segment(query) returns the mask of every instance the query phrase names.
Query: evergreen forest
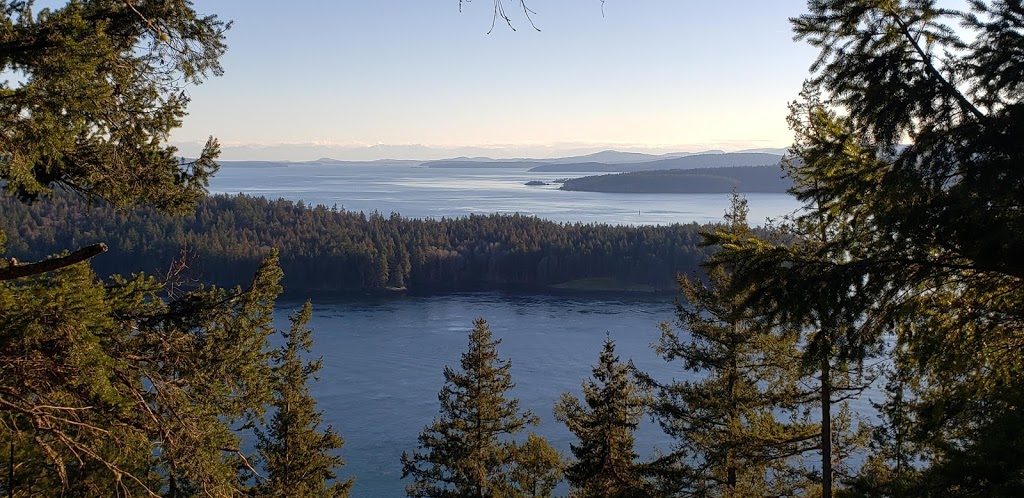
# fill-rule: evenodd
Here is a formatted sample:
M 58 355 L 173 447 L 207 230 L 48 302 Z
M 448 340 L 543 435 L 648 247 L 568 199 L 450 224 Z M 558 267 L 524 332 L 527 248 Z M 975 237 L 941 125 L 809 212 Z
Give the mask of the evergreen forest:
M 285 497 L 349 496 L 354 481 L 342 478 L 344 437 L 324 421 L 309 388 L 324 364 L 312 356 L 311 303 L 290 315 L 288 331 L 273 327 L 275 302 L 285 286 L 352 292 L 466 290 L 508 285 L 535 288 L 597 277 L 679 290 L 675 319 L 663 324 L 653 352 L 691 380 L 657 380 L 619 356 L 608 338 L 578 394 L 565 393 L 551 410 L 575 440 L 563 454 L 534 432 L 540 420 L 512 395 L 515 372 L 484 317 L 474 321 L 458 365 L 444 367 L 437 414 L 397 463 L 409 497 L 461 498 L 576 497 L 1024 497 L 1024 7 L 1020 0 L 970 0 L 959 10 L 932 0 L 808 0 L 806 12 L 790 20 L 795 37 L 819 54 L 788 110 L 794 140 L 783 168 L 805 209 L 763 231 L 748 226 L 746 201 L 736 193 L 721 225 L 649 227 L 559 224 L 517 215 L 417 221 L 244 196 L 208 196 L 208 181 L 217 171 L 218 142 L 211 137 L 198 157 L 184 160 L 166 140 L 187 113 L 187 87 L 221 75 L 229 22 L 197 11 L 188 0 L 73 0 L 49 9 L 14 0 L 0 3 L 0 72 L 20 76 L 0 83 L 0 253 L 0 491 L 12 498 L 36 496 Z M 673 441 L 655 455 L 640 457 L 634 447 L 636 427 L 647 417 Z M 885 394 L 872 421 L 853 411 L 849 403 L 872 384 Z M 513 24 L 508 12 L 531 12 L 523 0 L 494 0 L 494 20 Z
M 634 227 L 596 224 L 561 224 L 521 215 L 493 215 L 433 220 L 342 211 L 283 200 L 270 201 L 261 197 L 220 195 L 201 198 L 191 212 L 178 216 L 145 206 L 130 211 L 88 203 L 64 193 L 26 205 L 10 198 L 0 199 L 0 228 L 8 234 L 7 249 L 25 260 L 37 260 L 70 248 L 105 242 L 111 253 L 94 259 L 91 268 L 101 276 L 142 271 L 164 273 L 183 258 L 188 267 L 181 279 L 231 286 L 245 283 L 261 260 L 278 250 L 286 288 L 295 291 L 379 292 L 390 289 L 422 293 L 507 288 L 534 290 L 583 279 L 604 279 L 655 291 L 674 291 L 676 272 L 691 273 L 709 252 L 700 245 L 702 227 L 695 224 Z

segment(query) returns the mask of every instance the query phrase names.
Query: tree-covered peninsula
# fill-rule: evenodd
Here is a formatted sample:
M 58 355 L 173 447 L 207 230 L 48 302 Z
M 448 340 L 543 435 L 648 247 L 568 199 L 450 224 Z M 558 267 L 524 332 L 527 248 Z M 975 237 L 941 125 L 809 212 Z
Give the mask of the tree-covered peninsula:
M 707 250 L 699 247 L 700 231 L 712 229 L 695 224 L 633 227 L 596 224 L 562 224 L 522 215 L 477 215 L 461 218 L 417 219 L 347 211 L 295 202 L 247 196 L 209 196 L 199 201 L 194 212 L 177 217 L 145 206 L 127 212 L 84 202 L 70 195 L 60 195 L 27 205 L 8 198 L 0 199 L 0 228 L 9 234 L 7 245 L 12 254 L 37 260 L 68 248 L 104 242 L 111 253 L 92 259 L 93 270 L 102 275 L 144 271 L 162 274 L 185 258 L 181 276 L 190 281 L 231 285 L 245 283 L 261 260 L 278 248 L 285 276 L 282 284 L 290 291 L 372 292 L 403 289 L 414 293 L 504 288 L 537 289 L 555 285 L 578 288 L 599 283 L 603 289 L 674 290 L 676 272 L 690 272 L 706 258 Z

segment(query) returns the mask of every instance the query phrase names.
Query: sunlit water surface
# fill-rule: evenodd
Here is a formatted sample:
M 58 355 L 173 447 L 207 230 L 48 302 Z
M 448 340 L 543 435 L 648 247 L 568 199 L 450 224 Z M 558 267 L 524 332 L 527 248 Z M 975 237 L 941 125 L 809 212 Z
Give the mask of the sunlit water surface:
M 446 169 L 401 165 L 321 165 L 293 164 L 268 167 L 241 167 L 226 163 L 211 181 L 210 190 L 217 193 L 243 193 L 271 198 L 282 198 L 370 213 L 375 210 L 387 216 L 395 212 L 407 217 L 424 218 L 457 217 L 471 214 L 518 213 L 561 222 L 624 224 L 662 224 L 719 221 L 729 204 L 729 194 L 624 194 L 560 191 L 557 185 L 527 186 L 526 182 L 533 180 L 549 182 L 569 176 L 586 176 L 578 173 L 534 173 L 521 168 L 477 169 Z M 795 211 L 800 205 L 788 194 L 746 193 L 750 210 L 749 221 L 760 226 L 768 217 L 777 218 Z

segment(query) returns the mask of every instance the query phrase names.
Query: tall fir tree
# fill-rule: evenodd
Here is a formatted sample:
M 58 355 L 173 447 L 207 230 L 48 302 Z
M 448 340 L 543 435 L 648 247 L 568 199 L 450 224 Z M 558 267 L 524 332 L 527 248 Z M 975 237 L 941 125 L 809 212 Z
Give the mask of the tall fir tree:
M 528 412 L 520 412 L 518 399 L 505 397 L 514 386 L 510 373 L 511 363 L 498 358 L 497 347 L 501 340 L 495 340 L 484 318 L 478 318 L 469 337 L 468 349 L 461 356 L 461 372 L 445 366 L 444 373 L 445 383 L 438 396 L 441 405 L 440 416 L 422 431 L 419 437 L 419 448 L 402 455 L 403 477 L 412 477 L 413 481 L 406 488 L 408 496 L 418 498 L 495 498 L 515 493 L 510 470 L 515 461 L 517 446 L 512 438 L 527 427 L 538 424 L 537 418 Z
M 273 354 L 273 383 L 274 399 L 270 407 L 275 411 L 266 430 L 256 430 L 257 441 L 256 447 L 262 460 L 265 477 L 255 488 L 258 497 L 277 498 L 348 497 L 353 478 L 338 482 L 336 471 L 345 463 L 337 453 L 344 443 L 340 435 L 329 426 L 321 430 L 322 414 L 316 410 L 316 401 L 310 394 L 308 383 L 322 367 L 321 359 L 305 361 L 303 355 L 309 353 L 313 344 L 311 331 L 307 326 L 311 316 L 312 305 L 308 301 L 300 310 L 289 316 L 291 327 L 284 335 L 286 343 Z
M 592 379 L 583 383 L 583 402 L 568 393 L 564 393 L 555 408 L 555 418 L 567 426 L 579 442 L 570 445 L 574 459 L 564 471 L 572 489 L 570 496 L 580 498 L 624 498 L 649 496 L 649 488 L 634 448 L 634 434 L 646 410 L 647 400 L 632 378 L 629 365 L 621 363 L 615 352 L 615 343 L 606 337 L 597 365 L 593 368 Z
M 890 425 L 877 448 L 899 447 L 902 454 L 877 454 L 864 471 L 880 473 L 880 465 L 890 465 L 887 482 L 870 492 L 882 496 L 1010 496 L 1024 492 L 1024 460 L 1019 429 L 1024 411 L 1024 386 L 1018 373 L 1024 362 L 1022 308 L 1024 271 L 1018 256 L 1024 249 L 1024 208 L 1020 191 L 1024 176 L 1018 165 L 1024 160 L 1020 69 L 1024 63 L 1019 41 L 1024 21 L 1020 1 L 972 1 L 962 10 L 937 6 L 935 1 L 816 0 L 808 2 L 808 13 L 792 20 L 797 37 L 820 51 L 800 100 L 793 105 L 795 195 L 807 205 L 797 218 L 824 231 L 825 237 L 780 244 L 724 237 L 720 259 L 734 265 L 737 286 L 755 288 L 748 303 L 776 316 L 807 317 L 856 325 L 833 328 L 828 338 L 833 350 L 854 360 L 880 341 L 891 345 L 890 356 L 902 387 L 881 409 Z M 902 465 L 914 461 L 912 472 Z
M 684 369 L 699 373 L 698 380 L 661 382 L 645 378 L 657 390 L 652 410 L 662 427 L 676 442 L 675 450 L 652 462 L 652 470 L 668 495 L 718 496 L 723 497 L 792 495 L 805 484 L 800 477 L 798 456 L 815 447 L 815 427 L 793 408 L 800 398 L 798 331 L 763 321 L 754 310 L 743 305 L 741 296 L 730 293 L 730 268 L 712 262 L 706 265 L 706 279 L 680 276 L 679 283 L 684 302 L 677 303 L 678 332 L 667 323 L 662 324 L 662 337 L 654 349 L 667 361 L 680 361 Z M 747 223 L 747 201 L 734 193 L 724 229 L 739 239 L 754 236 Z

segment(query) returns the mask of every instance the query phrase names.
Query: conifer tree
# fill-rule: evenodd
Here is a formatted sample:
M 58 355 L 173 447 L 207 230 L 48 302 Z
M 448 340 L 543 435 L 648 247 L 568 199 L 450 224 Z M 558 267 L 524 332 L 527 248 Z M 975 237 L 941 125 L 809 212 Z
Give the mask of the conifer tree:
M 654 349 L 667 361 L 680 360 L 683 368 L 697 373 L 700 380 L 659 383 L 647 377 L 646 381 L 657 388 L 652 410 L 662 427 L 676 442 L 675 450 L 652 463 L 652 469 L 669 494 L 708 496 L 769 496 L 793 494 L 799 485 L 797 456 L 814 447 L 815 427 L 790 409 L 799 399 L 799 353 L 797 349 L 798 332 L 764 323 L 755 312 L 742 304 L 742 296 L 728 294 L 731 272 L 724 265 L 708 264 L 706 281 L 696 277 L 679 276 L 679 286 L 685 302 L 677 303 L 678 333 L 667 323 L 662 323 L 662 337 Z M 730 210 L 726 215 L 725 229 L 739 239 L 753 236 L 746 220 L 746 201 L 734 193 Z
M 118 492 L 125 496 L 154 493 L 182 497 L 192 491 L 212 495 L 237 493 L 245 487 L 237 481 L 237 469 L 246 464 L 235 427 L 245 428 L 261 413 L 270 395 L 266 346 L 280 274 L 275 256 L 262 264 L 249 290 L 198 289 L 167 301 L 164 284 L 146 276 L 101 282 L 82 264 L 66 267 L 50 275 L 34 276 L 0 285 L 0 359 L 6 372 L 0 410 L 0 442 L 14 445 L 15 485 L 5 491 L 16 496 L 58 495 L 67 493 L 90 496 Z
M 321 431 L 322 414 L 316 410 L 316 400 L 310 395 L 308 383 L 322 367 L 321 359 L 306 361 L 301 356 L 309 352 L 313 342 L 308 324 L 311 314 L 311 305 L 308 301 L 300 310 L 290 315 L 291 330 L 284 334 L 287 343 L 274 353 L 273 382 L 274 400 L 270 406 L 275 410 L 266 431 L 256 429 L 257 442 L 256 447 L 263 462 L 265 478 L 256 488 L 256 496 L 272 498 L 337 497 L 348 497 L 353 479 L 336 482 L 336 470 L 345 463 L 336 453 L 343 445 L 342 437 L 329 426 Z
M 646 399 L 632 379 L 629 366 L 620 362 L 612 339 L 606 338 L 597 364 L 593 369 L 593 378 L 583 383 L 583 402 L 568 393 L 564 393 L 555 408 L 555 418 L 567 426 L 579 442 L 570 445 L 574 458 L 566 469 L 566 477 L 572 488 L 571 496 L 582 498 L 622 498 L 647 496 L 647 486 L 634 449 L 634 433 L 646 409 Z
M 445 383 L 438 397 L 441 405 L 440 416 L 424 429 L 419 436 L 419 448 L 402 456 L 403 478 L 412 476 L 413 482 L 406 487 L 408 496 L 418 498 L 458 497 L 473 498 L 495 498 L 514 493 L 509 471 L 516 458 L 516 444 L 511 438 L 527 427 L 537 424 L 537 418 L 528 412 L 520 412 L 518 399 L 505 397 L 514 386 L 509 372 L 511 364 L 498 358 L 497 346 L 501 341 L 494 338 L 484 318 L 478 318 L 470 335 L 467 351 L 461 355 L 461 372 L 445 366 L 444 373 Z
M 510 473 L 510 478 L 514 486 L 513 496 L 521 498 L 551 498 L 555 488 L 563 478 L 565 463 L 563 456 L 559 451 L 550 446 L 547 440 L 536 434 L 531 432 L 524 443 L 517 446 L 514 460 Z
M 807 206 L 797 217 L 807 225 L 824 229 L 825 239 L 793 237 L 786 245 L 725 237 L 719 240 L 727 249 L 716 258 L 733 265 L 736 286 L 751 289 L 749 304 L 777 317 L 812 318 L 831 328 L 828 338 L 833 351 L 854 361 L 881 341 L 892 344 L 891 357 L 904 388 L 881 409 L 888 417 L 890 444 L 899 446 L 901 454 L 877 454 L 864 471 L 879 473 L 879 465 L 889 465 L 890 480 L 870 492 L 885 496 L 897 492 L 912 496 L 1008 496 L 1024 492 L 1024 452 L 1020 437 L 1024 399 L 1020 370 L 1024 364 L 1021 342 L 1024 268 L 1018 255 L 1024 250 L 1024 208 L 1020 191 L 1024 153 L 1020 146 L 1024 55 L 1019 46 L 1024 23 L 1020 1 L 970 1 L 963 10 L 939 7 L 935 1 L 816 0 L 808 2 L 808 13 L 792 20 L 796 36 L 820 51 L 804 91 L 792 109 L 795 194 Z M 912 472 L 902 465 L 914 461 Z
M 181 125 L 189 99 L 183 89 L 223 72 L 219 59 L 226 50 L 225 33 L 230 25 L 212 15 L 199 15 L 188 0 L 153 2 L 94 0 L 63 2 L 61 7 L 36 9 L 34 2 L 17 0 L 0 4 L 0 72 L 24 77 L 0 80 L 0 167 L 5 191 L 25 200 L 48 194 L 58 187 L 121 206 L 143 203 L 177 211 L 186 210 L 203 195 L 209 178 L 216 170 L 217 142 L 211 138 L 199 158 L 186 162 L 176 157 L 176 148 L 164 144 L 170 131 Z
M 280 277 L 276 252 L 265 260 L 246 289 L 198 288 L 182 294 L 171 283 L 140 275 L 99 281 L 84 262 L 107 249 L 99 243 L 29 264 L 13 253 L 0 260 L 0 442 L 9 451 L 4 493 L 10 496 L 192 495 L 223 496 L 243 492 L 237 470 L 247 464 L 235 429 L 247 430 L 270 398 L 266 345 Z M 213 15 L 199 15 L 188 0 L 146 1 L 77 0 L 42 9 L 21 0 L 0 4 L 0 71 L 7 76 L 0 83 L 0 178 L 5 194 L 27 201 L 63 190 L 122 207 L 146 203 L 172 213 L 188 210 L 204 195 L 218 149 L 214 139 L 194 161 L 182 161 L 165 139 L 181 122 L 189 99 L 182 89 L 219 73 L 227 24 Z

